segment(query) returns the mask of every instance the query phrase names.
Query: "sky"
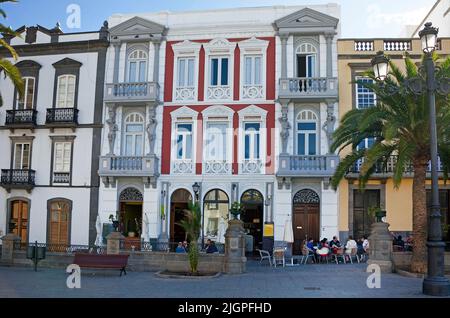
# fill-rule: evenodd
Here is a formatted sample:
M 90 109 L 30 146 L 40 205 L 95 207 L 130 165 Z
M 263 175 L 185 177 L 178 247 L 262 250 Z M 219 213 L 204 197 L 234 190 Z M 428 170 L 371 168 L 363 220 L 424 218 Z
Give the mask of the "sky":
M 64 32 L 77 32 L 99 30 L 104 20 L 114 13 L 126 13 L 172 11 L 179 11 L 207 9 L 280 5 L 305 5 L 333 3 L 338 3 L 341 7 L 341 25 L 343 38 L 377 37 L 395 37 L 404 36 L 404 25 L 418 25 L 434 4 L 435 0 L 302 0 L 167 0 L 163 1 L 159 0 L 18 0 L 18 3 L 8 3 L 0 5 L 6 12 L 8 16 L 2 23 L 15 28 L 25 25 L 29 26 L 39 24 L 48 28 L 54 27 L 59 21 Z M 80 8 L 80 23 L 74 24 L 74 20 L 69 18 L 74 8 Z

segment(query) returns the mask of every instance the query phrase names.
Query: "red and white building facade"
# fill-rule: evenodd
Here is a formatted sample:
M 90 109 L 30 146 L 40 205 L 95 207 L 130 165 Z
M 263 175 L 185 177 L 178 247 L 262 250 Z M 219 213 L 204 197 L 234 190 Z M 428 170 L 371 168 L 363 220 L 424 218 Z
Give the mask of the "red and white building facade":
M 118 213 L 124 234 L 136 235 L 145 240 L 182 241 L 185 235 L 177 223 L 181 220 L 188 201 L 198 199 L 202 213 L 202 239 L 223 242 L 231 204 L 238 201 L 244 205 L 246 211 L 241 216 L 248 234 L 253 236 L 253 249 L 277 240 L 283 240 L 285 226 L 294 207 L 279 200 L 293 201 L 293 189 L 303 181 L 302 176 L 285 168 L 294 160 L 297 131 L 297 115 L 305 122 L 317 119 L 316 136 L 307 138 L 311 143 L 316 141 L 318 146 L 305 155 L 318 156 L 328 154 L 326 132 L 321 126 L 335 114 L 337 97 L 315 93 L 327 87 L 336 67 L 326 66 L 337 61 L 334 50 L 338 32 L 339 7 L 333 5 L 308 7 L 286 6 L 167 13 L 142 14 L 138 16 L 114 15 L 109 20 L 111 44 L 107 55 L 103 142 L 99 173 L 103 181 L 100 189 L 99 214 L 102 222 L 107 222 L 110 215 Z M 296 83 L 298 93 L 298 77 L 308 77 L 320 87 L 307 84 L 308 99 L 280 91 L 282 83 Z M 308 189 L 314 188 L 321 199 L 328 176 L 307 173 L 303 176 Z M 325 194 L 328 205 L 337 212 L 337 197 L 334 193 L 335 198 Z M 324 39 L 323 28 L 333 34 L 330 41 Z M 318 27 L 331 21 L 334 26 Z M 302 107 L 311 113 L 301 113 Z M 295 72 L 309 72 L 301 76 Z

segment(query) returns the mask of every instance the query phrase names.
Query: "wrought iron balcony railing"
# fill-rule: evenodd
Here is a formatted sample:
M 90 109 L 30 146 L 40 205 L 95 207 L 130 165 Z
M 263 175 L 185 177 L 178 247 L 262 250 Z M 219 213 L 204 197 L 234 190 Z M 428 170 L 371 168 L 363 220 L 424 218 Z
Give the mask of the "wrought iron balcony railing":
M 28 169 L 2 169 L 1 174 L 1 186 L 8 189 L 17 188 L 21 188 L 30 189 L 35 186 L 35 181 L 36 171 Z
M 31 128 L 37 125 L 37 111 L 33 109 L 26 109 L 22 110 L 7 110 L 6 113 L 6 126 L 9 126 L 17 128 Z
M 79 110 L 75 108 L 49 108 L 51 109 L 47 109 L 46 118 L 46 124 L 49 125 L 65 126 L 66 125 L 78 125 L 78 114 Z

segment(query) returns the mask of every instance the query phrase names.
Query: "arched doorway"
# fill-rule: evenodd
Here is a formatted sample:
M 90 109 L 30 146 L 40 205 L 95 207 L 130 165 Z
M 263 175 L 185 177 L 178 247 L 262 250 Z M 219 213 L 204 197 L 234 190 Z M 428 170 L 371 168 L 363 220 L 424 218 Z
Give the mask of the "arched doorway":
M 302 248 L 302 242 L 305 240 L 313 239 L 318 242 L 320 234 L 320 199 L 318 195 L 315 191 L 309 189 L 305 189 L 296 193 L 293 200 L 293 216 L 294 238 L 294 247 L 293 245 L 294 253 L 298 254 Z
M 229 200 L 228 195 L 223 191 L 218 189 L 214 189 L 207 193 L 204 198 L 203 215 L 203 241 L 210 239 L 215 242 L 224 243 L 225 241 L 224 235 L 227 228 L 228 223 L 229 209 Z
M 133 187 L 130 187 L 123 190 L 120 195 L 119 200 L 120 204 L 119 229 L 125 237 L 125 248 L 127 249 L 133 247 L 134 245 L 136 249 L 140 248 L 140 239 L 142 232 L 143 199 L 142 193 L 137 189 Z
M 192 201 L 192 196 L 190 192 L 184 189 L 180 189 L 175 191 L 172 195 L 171 199 L 170 222 L 170 237 L 172 242 L 181 242 L 186 240 L 186 234 L 183 228 L 179 224 L 185 217 L 185 210 L 188 209 L 188 203 Z
M 259 191 L 251 189 L 243 193 L 241 197 L 241 204 L 243 205 L 244 211 L 241 215 L 241 219 L 244 223 L 244 228 L 247 234 L 253 237 L 253 249 L 262 249 L 263 234 L 264 204 L 264 200 L 262 195 Z

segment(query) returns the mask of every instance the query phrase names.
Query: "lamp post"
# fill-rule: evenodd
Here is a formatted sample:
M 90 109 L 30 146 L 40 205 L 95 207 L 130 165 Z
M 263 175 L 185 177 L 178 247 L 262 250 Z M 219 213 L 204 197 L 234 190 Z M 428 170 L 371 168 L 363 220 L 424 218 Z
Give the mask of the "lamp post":
M 432 196 L 431 213 L 429 217 L 428 234 L 428 272 L 426 277 L 423 282 L 423 293 L 428 295 L 437 296 L 448 296 L 450 292 L 450 284 L 444 273 L 444 256 L 445 244 L 442 240 L 441 218 L 439 198 L 438 171 L 438 147 L 436 121 L 436 113 L 435 96 L 436 92 L 443 94 L 449 94 L 449 78 L 436 79 L 435 74 L 436 69 L 432 57 L 432 55 L 436 47 L 438 29 L 433 27 L 429 21 L 419 33 L 422 44 L 422 49 L 425 54 L 424 67 L 425 74 L 424 78 L 419 78 L 410 79 L 404 83 L 405 88 L 416 94 L 420 94 L 427 93 L 430 113 L 430 143 L 431 165 L 432 187 Z M 376 57 L 372 61 L 375 77 L 383 82 L 387 78 L 389 61 L 382 52 L 378 52 Z M 388 86 L 388 92 L 395 93 L 399 90 L 393 86 Z

